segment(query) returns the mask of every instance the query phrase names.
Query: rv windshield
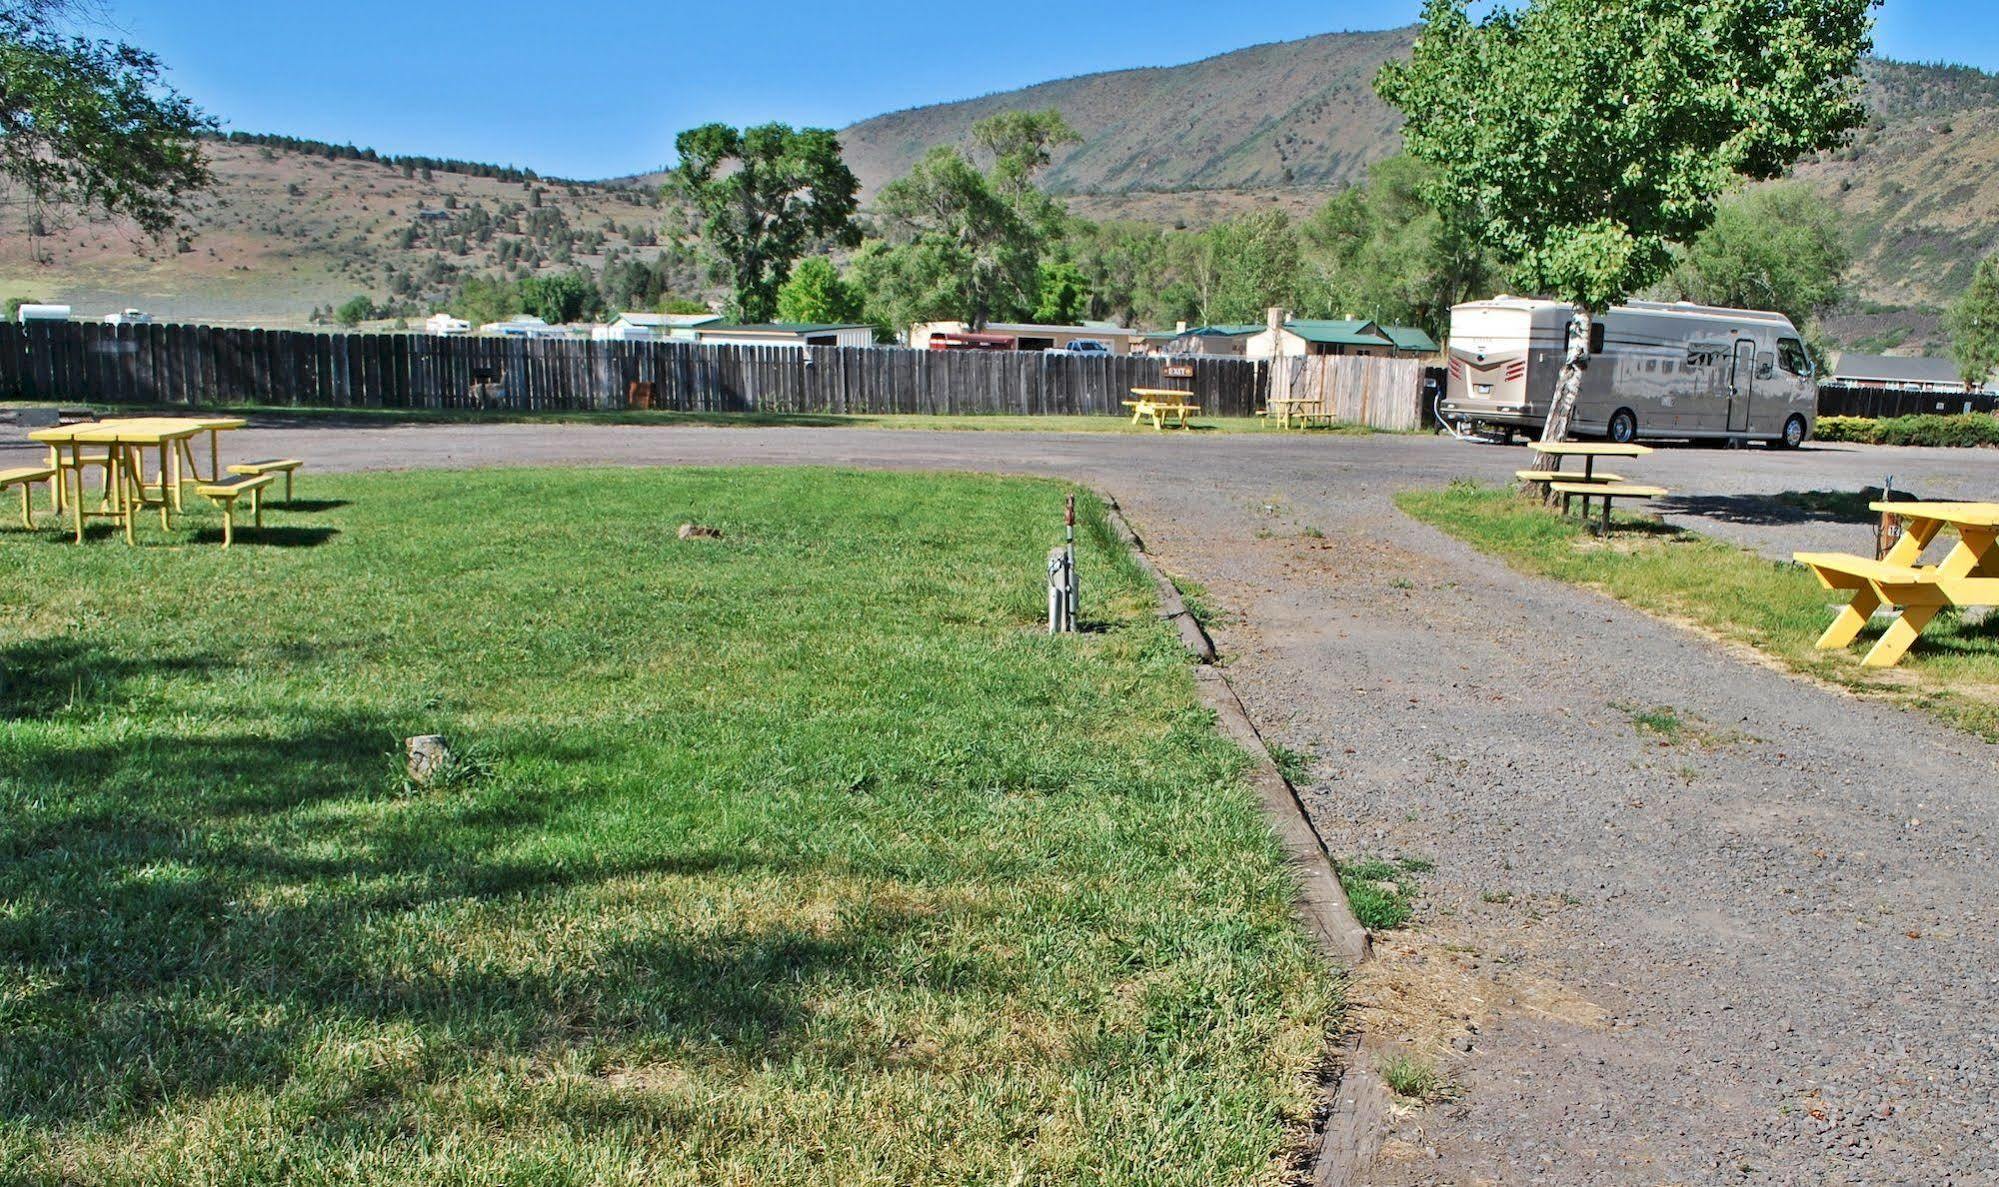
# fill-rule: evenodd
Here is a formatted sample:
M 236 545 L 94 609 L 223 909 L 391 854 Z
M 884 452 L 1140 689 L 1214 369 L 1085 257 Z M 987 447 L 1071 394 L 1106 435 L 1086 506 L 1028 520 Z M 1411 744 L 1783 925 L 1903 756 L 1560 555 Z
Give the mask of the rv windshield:
M 1513 351 L 1526 351 L 1529 345 L 1532 313 L 1525 309 L 1490 307 L 1461 307 L 1453 310 L 1450 325 L 1450 342 L 1453 348 L 1488 354 Z

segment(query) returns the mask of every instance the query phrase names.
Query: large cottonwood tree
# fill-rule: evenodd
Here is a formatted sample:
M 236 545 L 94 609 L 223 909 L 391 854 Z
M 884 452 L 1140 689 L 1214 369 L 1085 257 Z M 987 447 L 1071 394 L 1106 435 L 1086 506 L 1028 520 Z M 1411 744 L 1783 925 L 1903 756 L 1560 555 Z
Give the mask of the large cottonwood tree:
M 740 130 L 717 123 L 682 132 L 675 141 L 680 160 L 668 187 L 687 197 L 702 216 L 703 235 L 721 261 L 720 274 L 732 283 L 734 312 L 745 322 L 764 322 L 775 316 L 779 292 L 795 262 L 811 248 L 822 243 L 851 244 L 859 237 L 852 220 L 857 205 L 858 181 L 843 160 L 839 143 L 833 131 L 772 123 Z
M 94 7 L 69 0 L 0 0 L 0 186 L 22 196 L 32 235 L 70 210 L 123 220 L 154 241 L 183 228 L 191 200 L 211 179 L 199 139 L 214 126 L 195 106 L 165 83 L 163 66 L 154 55 L 122 42 L 89 36 Z
M 1805 155 L 1834 147 L 1863 119 L 1857 68 L 1869 48 L 1874 0 L 1537 0 L 1500 7 L 1475 22 L 1466 11 L 1470 0 L 1427 0 L 1412 58 L 1383 67 L 1376 90 L 1408 117 L 1404 133 L 1409 152 L 1438 170 L 1428 189 L 1437 208 L 1463 210 L 1486 245 L 1513 265 L 1523 284 L 1576 306 L 1568 357 L 1544 430 L 1545 439 L 1563 438 L 1581 386 L 1593 321 L 1609 307 L 1661 279 L 1672 264 L 1670 244 L 1690 241 L 1709 225 L 1721 195 L 1742 178 L 1773 179 Z

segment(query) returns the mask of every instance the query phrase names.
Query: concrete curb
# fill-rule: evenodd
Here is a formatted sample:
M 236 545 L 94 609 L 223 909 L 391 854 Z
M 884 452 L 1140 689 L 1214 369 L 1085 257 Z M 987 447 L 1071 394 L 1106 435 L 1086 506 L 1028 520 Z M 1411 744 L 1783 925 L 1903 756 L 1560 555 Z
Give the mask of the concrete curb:
M 1187 608 L 1176 586 L 1151 557 L 1112 495 L 1097 491 L 1111 522 L 1157 587 L 1162 617 L 1173 622 L 1184 644 L 1201 664 L 1194 671 L 1202 699 L 1216 714 L 1220 725 L 1252 758 L 1251 780 L 1266 816 L 1281 841 L 1298 887 L 1295 907 L 1302 923 L 1330 960 L 1352 967 L 1371 958 L 1371 939 L 1354 914 L 1329 852 L 1296 790 L 1277 767 L 1267 744 L 1222 670 L 1212 640 Z M 1379 1149 L 1390 1102 L 1388 1090 L 1368 1060 L 1369 1045 L 1357 1034 L 1344 1035 L 1332 1060 L 1337 1079 L 1327 1079 L 1333 1097 L 1322 1110 L 1316 1152 L 1303 1170 L 1314 1187 L 1339 1187 L 1360 1182 Z

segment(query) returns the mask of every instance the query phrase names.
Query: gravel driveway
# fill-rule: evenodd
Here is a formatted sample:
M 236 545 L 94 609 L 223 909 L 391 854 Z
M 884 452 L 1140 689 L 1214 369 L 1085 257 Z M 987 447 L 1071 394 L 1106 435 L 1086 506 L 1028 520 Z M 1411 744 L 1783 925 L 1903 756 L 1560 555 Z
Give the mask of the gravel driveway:
M 1266 732 L 1314 758 L 1310 805 L 1336 855 L 1426 858 L 1417 926 L 1384 938 L 1353 992 L 1371 1034 L 1437 1059 L 1451 1088 L 1445 1100 L 1398 1117 L 1373 1172 L 1378 1184 L 1999 1183 L 1999 892 L 1993 840 L 1999 833 L 1999 750 L 1919 717 L 1805 684 L 1593 594 L 1518 574 L 1394 510 L 1392 492 L 1468 474 L 1498 480 L 1525 463 L 1525 451 L 1412 437 L 1332 438 L 490 426 L 250 431 L 239 449 L 303 454 L 319 469 L 569 462 L 835 464 L 1056 474 L 1110 490 L 1170 571 L 1203 584 L 1224 618 L 1215 633 L 1239 692 Z M 1929 497 L 1989 496 L 1999 488 L 1999 454 L 1839 447 L 1798 452 L 1669 450 L 1624 471 L 1677 490 L 1676 516 L 1778 556 L 1800 546 L 1865 547 L 1867 526 L 1746 496 L 1895 483 Z

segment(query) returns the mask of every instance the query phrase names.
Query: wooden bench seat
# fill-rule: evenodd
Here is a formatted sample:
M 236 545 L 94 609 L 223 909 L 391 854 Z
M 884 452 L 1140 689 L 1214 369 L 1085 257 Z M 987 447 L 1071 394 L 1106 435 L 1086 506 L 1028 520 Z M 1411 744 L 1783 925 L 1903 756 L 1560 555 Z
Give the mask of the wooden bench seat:
M 33 530 L 31 490 L 36 482 L 49 482 L 51 489 L 51 503 L 55 505 L 57 468 L 48 466 L 28 466 L 0 470 L 0 492 L 11 486 L 19 486 L 21 493 L 22 520 L 25 529 Z
M 1893 564 L 1859 555 L 1833 552 L 1794 552 L 1794 561 L 1812 569 L 1828 589 L 1857 589 L 1872 583 L 1909 584 L 1931 580 L 1935 571 Z
M 262 491 L 276 481 L 276 472 L 258 475 L 241 475 L 215 483 L 198 483 L 195 487 L 196 493 L 215 501 L 223 510 L 225 516 L 224 549 L 233 544 L 233 510 L 236 500 L 246 493 L 250 495 L 254 526 L 261 527 L 261 505 Z
M 228 474 L 254 477 L 282 473 L 285 480 L 285 501 L 290 502 L 293 496 L 294 473 L 303 465 L 302 460 L 291 458 L 280 458 L 232 464 L 226 467 Z
M 1600 471 L 1586 477 L 1578 471 L 1540 470 L 1529 469 L 1515 472 L 1515 479 L 1527 483 L 1586 482 L 1599 484 L 1625 481 L 1621 475 Z
M 1562 496 L 1562 513 L 1567 514 L 1572 498 L 1582 498 L 1582 514 L 1585 519 L 1589 517 L 1591 499 L 1600 500 L 1602 504 L 1601 520 L 1597 530 L 1601 533 L 1608 533 L 1610 526 L 1610 516 L 1613 502 L 1618 499 L 1645 500 L 1666 496 L 1670 491 L 1662 487 L 1620 482 L 1592 482 L 1564 481 L 1549 484 L 1550 493 Z

